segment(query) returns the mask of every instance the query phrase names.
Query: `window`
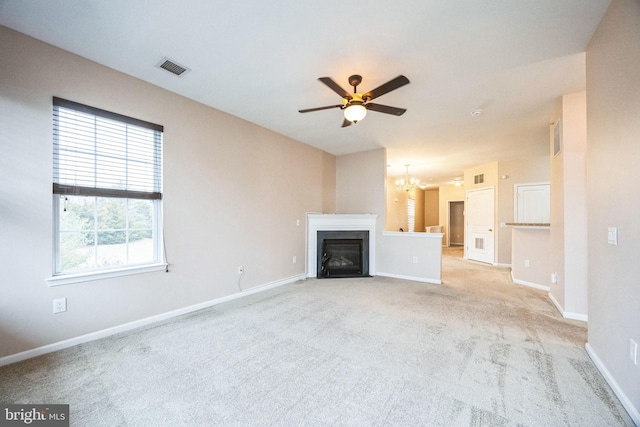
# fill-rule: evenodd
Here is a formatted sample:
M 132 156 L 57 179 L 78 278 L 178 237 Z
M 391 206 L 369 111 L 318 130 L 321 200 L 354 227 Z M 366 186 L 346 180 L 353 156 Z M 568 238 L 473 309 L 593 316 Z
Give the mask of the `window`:
M 562 128 L 561 119 L 558 119 L 554 125 L 554 157 L 558 155 L 561 151 L 562 147 Z
M 414 232 L 415 230 L 415 199 L 411 198 L 408 198 L 407 208 L 408 226 L 408 231 L 410 232 Z
M 162 176 L 162 126 L 150 123 L 54 97 L 53 102 L 54 147 L 53 164 L 54 248 L 54 275 L 49 284 L 61 284 L 65 278 L 69 281 L 83 280 L 147 269 L 163 269 L 161 225 Z

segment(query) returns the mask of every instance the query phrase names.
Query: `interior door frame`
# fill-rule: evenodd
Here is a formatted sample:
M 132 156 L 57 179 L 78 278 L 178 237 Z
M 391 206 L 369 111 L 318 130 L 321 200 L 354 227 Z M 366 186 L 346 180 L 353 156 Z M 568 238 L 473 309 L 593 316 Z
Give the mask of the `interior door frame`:
M 447 237 L 446 242 L 446 246 L 449 247 L 451 246 L 451 238 L 450 240 L 451 232 L 451 203 L 455 203 L 462 202 L 463 204 L 463 222 L 462 220 L 463 234 L 466 230 L 466 224 L 464 218 L 464 210 L 466 209 L 465 200 L 463 199 L 455 199 L 453 200 L 447 200 L 447 210 L 446 225 L 446 229 L 447 233 L 446 234 Z M 462 246 L 464 247 L 466 240 L 466 236 L 463 240 Z

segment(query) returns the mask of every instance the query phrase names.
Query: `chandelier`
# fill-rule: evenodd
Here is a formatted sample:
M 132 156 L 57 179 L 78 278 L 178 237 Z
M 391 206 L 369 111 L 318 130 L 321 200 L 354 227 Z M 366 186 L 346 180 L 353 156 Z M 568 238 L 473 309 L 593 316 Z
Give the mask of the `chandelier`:
M 409 192 L 414 190 L 417 185 L 419 184 L 419 180 L 414 178 L 410 178 L 408 170 L 409 170 L 409 164 L 405 164 L 406 171 L 404 177 L 399 178 L 395 182 L 396 187 L 400 190 Z

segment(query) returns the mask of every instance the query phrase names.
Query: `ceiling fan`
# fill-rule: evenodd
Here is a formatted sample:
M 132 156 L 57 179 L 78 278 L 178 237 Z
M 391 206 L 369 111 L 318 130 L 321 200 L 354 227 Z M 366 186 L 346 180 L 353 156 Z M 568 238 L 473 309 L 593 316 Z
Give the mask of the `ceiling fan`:
M 352 123 L 356 123 L 366 116 L 367 110 L 400 116 L 407 110 L 399 108 L 368 102 L 374 99 L 403 86 L 411 82 L 405 76 L 401 75 L 366 93 L 357 93 L 357 86 L 361 84 L 362 78 L 360 75 L 353 75 L 349 77 L 349 84 L 354 88 L 354 93 L 350 94 L 329 77 L 322 77 L 318 79 L 343 98 L 342 104 L 299 110 L 300 113 L 304 113 L 335 108 L 339 108 L 344 111 L 344 119 L 342 127 L 350 126 Z

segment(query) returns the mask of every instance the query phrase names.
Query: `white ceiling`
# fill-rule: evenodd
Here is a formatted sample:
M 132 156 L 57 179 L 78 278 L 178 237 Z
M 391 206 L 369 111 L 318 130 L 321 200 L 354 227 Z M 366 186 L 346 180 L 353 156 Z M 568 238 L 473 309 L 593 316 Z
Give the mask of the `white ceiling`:
M 548 124 L 558 97 L 585 88 L 584 51 L 611 0 L 329 0 L 315 1 L 293 0 L 154 0 L 0 0 L 0 23 L 21 32 L 336 155 L 386 147 L 390 176 L 401 175 L 407 162 L 411 173 L 427 183 L 451 182 L 469 166 L 548 153 Z M 364 76 L 359 91 L 368 91 L 403 73 L 412 83 L 376 99 L 376 103 L 408 109 L 401 117 L 371 111 L 360 123 L 342 129 L 342 112 L 336 109 L 300 114 L 299 109 L 339 104 L 342 99 L 316 78 L 329 76 L 351 93 L 347 78 L 354 73 Z M 179 78 L 155 66 L 166 56 L 193 71 Z M 481 108 L 485 113 L 473 118 L 470 111 Z

